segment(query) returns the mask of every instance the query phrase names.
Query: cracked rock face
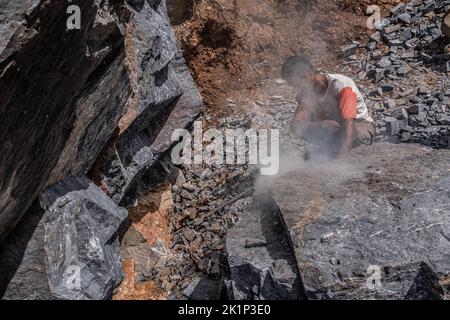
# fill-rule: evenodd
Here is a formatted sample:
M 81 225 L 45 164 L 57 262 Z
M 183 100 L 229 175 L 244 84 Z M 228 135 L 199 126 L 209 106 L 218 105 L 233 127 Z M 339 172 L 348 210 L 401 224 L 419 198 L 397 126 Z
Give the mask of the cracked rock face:
M 114 235 L 124 212 L 116 204 L 135 202 L 138 192 L 146 192 L 172 172 L 173 166 L 170 161 L 171 135 L 174 129 L 189 127 L 201 111 L 202 100 L 179 49 L 168 19 L 165 0 L 72 1 L 81 8 L 81 30 L 66 30 L 67 1 L 20 0 L 0 3 L 0 154 L 0 228 L 0 296 L 7 299 L 47 299 L 51 298 L 76 299 L 102 299 L 108 297 L 121 278 L 119 250 Z M 81 274 L 92 283 L 81 283 L 81 291 L 72 292 L 63 286 L 67 276 L 67 265 L 76 256 L 82 266 Z M 58 180 L 70 189 L 72 184 L 89 184 L 87 188 L 65 203 L 52 207 L 49 193 L 45 189 L 59 192 Z M 106 196 L 86 181 L 63 179 L 87 175 L 101 187 Z M 89 248 L 76 250 L 76 241 L 87 242 Z M 45 200 L 46 213 L 35 200 L 39 195 Z
M 0 152 L 5 156 L 0 157 L 1 176 L 0 191 L 0 239 L 4 238 L 18 222 L 42 189 L 69 175 L 83 174 L 87 172 L 115 128 L 126 107 L 130 95 L 129 78 L 124 63 L 124 36 L 113 9 L 97 1 L 90 0 L 73 3 L 80 6 L 83 21 L 81 30 L 66 31 L 66 2 L 30 1 L 2 2 L 2 8 L 6 6 L 0 28 L 9 30 L 0 40 Z
M 104 171 L 100 178 L 100 182 L 110 197 L 115 201 L 125 206 L 135 201 L 137 195 L 162 182 L 171 172 L 160 167 L 162 162 L 163 167 L 169 150 L 172 145 L 171 138 L 173 130 L 188 128 L 200 113 L 202 105 L 202 99 L 188 70 L 184 59 L 177 46 L 176 39 L 169 22 L 164 1 L 134 1 L 130 6 L 132 15 L 127 26 L 128 40 L 128 50 L 133 49 L 136 53 L 132 55 L 130 63 L 132 71 L 132 76 L 135 80 L 133 88 L 134 93 L 129 110 L 120 122 L 120 133 L 115 144 L 115 156 L 106 163 Z M 154 178 L 154 170 L 159 172 L 160 179 L 155 183 Z
M 153 184 L 145 177 L 148 170 L 158 165 L 172 145 L 170 139 L 173 129 L 188 127 L 200 113 L 202 100 L 180 52 L 167 15 L 165 1 L 120 1 L 112 3 L 91 0 L 78 2 L 82 15 L 82 30 L 66 30 L 66 2 L 21 1 L 10 4 L 1 4 L 3 10 L 0 26 L 5 32 L 0 39 L 0 115 L 0 151 L 7 156 L 0 158 L 1 175 L 0 194 L 0 238 L 4 238 L 13 228 L 43 189 L 66 177 L 87 174 L 109 140 L 115 135 L 113 157 L 105 166 L 101 178 L 95 179 L 117 203 L 128 193 L 135 194 L 142 180 L 147 180 L 141 189 Z
M 305 164 L 304 168 L 278 177 L 271 187 L 273 201 L 278 207 L 294 248 L 295 256 L 307 296 L 311 299 L 443 299 L 448 293 L 448 278 L 450 274 L 450 188 L 450 150 L 433 151 L 418 145 L 396 145 L 383 143 L 354 150 L 346 162 L 329 162 L 322 164 Z

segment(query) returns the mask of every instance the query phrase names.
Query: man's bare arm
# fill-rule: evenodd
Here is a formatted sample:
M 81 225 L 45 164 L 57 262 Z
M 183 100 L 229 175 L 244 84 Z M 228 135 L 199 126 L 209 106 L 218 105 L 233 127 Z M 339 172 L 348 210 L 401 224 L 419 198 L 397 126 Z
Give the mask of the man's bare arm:
M 345 119 L 343 124 L 342 137 L 342 142 L 341 149 L 339 155 L 339 156 L 343 156 L 347 154 L 351 149 L 353 145 L 354 135 L 354 119 Z

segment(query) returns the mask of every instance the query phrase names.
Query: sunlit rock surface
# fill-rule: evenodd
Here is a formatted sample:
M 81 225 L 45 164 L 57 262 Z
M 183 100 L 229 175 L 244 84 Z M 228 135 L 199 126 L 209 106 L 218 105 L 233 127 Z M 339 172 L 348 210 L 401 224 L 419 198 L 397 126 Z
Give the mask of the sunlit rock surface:
M 299 169 L 276 178 L 271 187 L 272 199 L 279 209 L 294 249 L 295 255 L 307 297 L 311 299 L 443 299 L 449 289 L 450 256 L 450 150 L 433 151 L 418 145 L 377 144 L 370 147 L 362 147 L 352 152 L 348 159 L 318 164 L 299 165 Z

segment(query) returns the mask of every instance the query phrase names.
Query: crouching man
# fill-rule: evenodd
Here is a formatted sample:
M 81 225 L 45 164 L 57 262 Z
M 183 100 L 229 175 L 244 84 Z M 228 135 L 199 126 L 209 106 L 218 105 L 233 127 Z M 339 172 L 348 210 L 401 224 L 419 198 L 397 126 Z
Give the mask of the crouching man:
M 292 56 L 284 63 L 282 69 L 282 78 L 297 90 L 298 108 L 291 122 L 291 130 L 299 137 L 322 148 L 326 148 L 329 155 L 340 157 L 345 156 L 351 149 L 361 145 L 369 145 L 373 143 L 375 132 L 374 126 L 363 97 L 353 80 L 343 75 L 318 73 L 310 61 L 305 56 Z

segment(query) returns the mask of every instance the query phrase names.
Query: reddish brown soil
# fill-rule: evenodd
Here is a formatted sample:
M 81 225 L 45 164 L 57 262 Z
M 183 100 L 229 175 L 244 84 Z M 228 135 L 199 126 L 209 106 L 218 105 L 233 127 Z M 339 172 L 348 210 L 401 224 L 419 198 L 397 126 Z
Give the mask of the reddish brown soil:
M 229 96 L 238 101 L 258 94 L 258 89 L 262 80 L 270 78 L 278 78 L 280 66 L 285 58 L 295 53 L 304 52 L 319 66 L 332 72 L 341 61 L 338 54 L 341 47 L 355 41 L 363 42 L 371 32 L 366 26 L 367 18 L 364 14 L 368 5 L 375 4 L 381 5 L 383 11 L 399 0 L 333 0 L 197 0 L 192 19 L 174 28 L 181 43 L 184 54 L 205 101 L 206 111 L 218 117 L 231 113 L 226 100 Z

